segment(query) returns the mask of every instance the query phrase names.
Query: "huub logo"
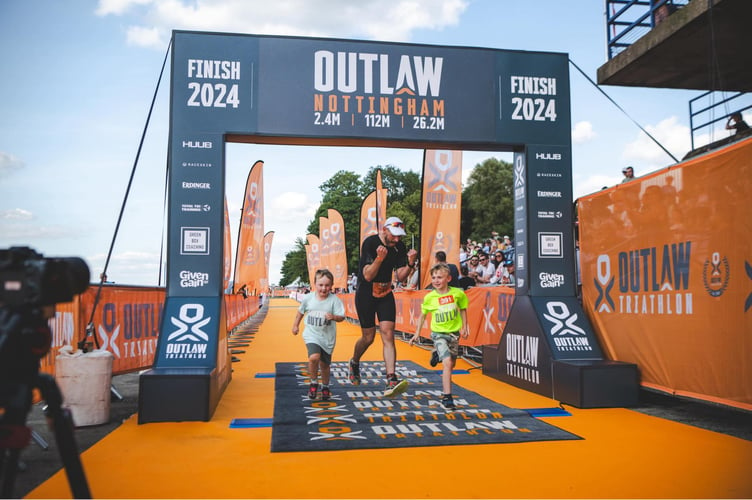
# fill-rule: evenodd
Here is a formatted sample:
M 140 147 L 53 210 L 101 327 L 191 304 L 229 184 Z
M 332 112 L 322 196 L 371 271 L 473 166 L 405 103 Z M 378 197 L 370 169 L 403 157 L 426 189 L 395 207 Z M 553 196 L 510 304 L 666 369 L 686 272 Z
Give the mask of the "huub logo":
M 562 155 L 558 153 L 536 153 L 534 157 L 538 160 L 548 160 L 559 161 L 562 159 Z
M 182 141 L 182 148 L 201 149 L 212 149 L 214 144 L 210 141 Z

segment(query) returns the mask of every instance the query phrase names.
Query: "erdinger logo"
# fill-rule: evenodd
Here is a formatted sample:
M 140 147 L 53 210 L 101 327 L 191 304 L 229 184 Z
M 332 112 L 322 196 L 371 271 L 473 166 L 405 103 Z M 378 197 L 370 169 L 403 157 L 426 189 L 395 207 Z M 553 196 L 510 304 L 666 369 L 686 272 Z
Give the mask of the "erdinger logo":
M 599 255 L 597 259 L 596 278 L 594 282 L 598 295 L 594 307 L 597 312 L 612 312 L 616 309 L 614 302 L 610 295 L 614 285 L 615 279 L 611 274 L 610 261 L 608 255 Z
M 553 340 L 556 347 L 563 351 L 591 351 L 592 349 L 587 338 L 587 334 L 581 327 L 576 324 L 578 320 L 578 314 L 570 311 L 566 303 L 558 301 L 554 301 L 546 303 L 548 314 L 544 313 L 543 316 L 552 323 L 549 333 Z
M 714 252 L 710 260 L 706 260 L 703 267 L 703 283 L 706 290 L 712 297 L 719 297 L 724 293 L 728 285 L 730 274 L 728 259 L 725 257 L 722 258 L 718 252 Z
M 211 321 L 211 317 L 204 318 L 204 306 L 200 304 L 189 304 L 181 305 L 178 317 L 171 317 L 170 321 L 177 329 L 170 333 L 167 338 L 166 355 L 168 359 L 206 359 L 206 352 L 209 335 L 201 329 Z

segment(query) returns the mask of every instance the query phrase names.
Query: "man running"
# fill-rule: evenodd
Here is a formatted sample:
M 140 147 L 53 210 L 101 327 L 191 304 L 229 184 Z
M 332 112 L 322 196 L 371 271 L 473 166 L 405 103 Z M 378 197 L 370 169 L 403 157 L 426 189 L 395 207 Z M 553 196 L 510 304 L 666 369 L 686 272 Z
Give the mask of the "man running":
M 394 332 L 396 316 L 395 300 L 392 291 L 393 272 L 395 281 L 403 281 L 415 264 L 418 253 L 413 249 L 408 251 L 400 238 L 406 235 L 404 223 L 398 217 L 390 217 L 385 222 L 379 234 L 370 236 L 364 240 L 361 250 L 359 266 L 358 285 L 355 296 L 355 304 L 363 336 L 355 344 L 353 356 L 349 363 L 349 379 L 355 386 L 361 383 L 359 360 L 375 340 L 376 324 L 377 319 L 383 345 L 383 354 L 387 379 L 387 383 L 384 395 L 389 398 L 402 393 L 407 389 L 408 381 L 399 379 L 396 375 L 396 349 L 394 341 Z

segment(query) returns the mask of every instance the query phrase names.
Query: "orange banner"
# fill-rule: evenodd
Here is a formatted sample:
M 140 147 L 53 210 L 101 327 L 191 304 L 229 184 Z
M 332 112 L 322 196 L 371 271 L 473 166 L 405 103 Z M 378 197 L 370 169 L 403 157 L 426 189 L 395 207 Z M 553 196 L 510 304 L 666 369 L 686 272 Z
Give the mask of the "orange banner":
M 227 293 L 229 286 L 232 276 L 232 246 L 231 231 L 227 199 L 225 195 L 224 202 L 224 249 L 223 286 L 223 290 Z
M 234 287 L 236 291 L 245 284 L 248 293 L 257 294 L 261 288 L 261 281 L 264 277 L 265 267 L 265 259 L 263 253 L 264 217 L 263 210 L 263 161 L 257 161 L 252 167 L 247 180 L 241 222 L 239 230 L 234 279 Z
M 437 251 L 444 251 L 447 256 L 447 262 L 455 264 L 459 268 L 459 259 L 462 181 L 462 151 L 442 151 L 426 150 L 424 154 L 422 200 L 420 275 L 421 288 L 426 288 L 430 283 L 429 269 L 435 262 L 434 256 Z
M 274 231 L 268 231 L 264 236 L 264 260 L 265 264 L 264 267 L 264 271 L 263 288 L 261 289 L 262 293 L 266 293 L 269 288 L 269 269 L 271 250 L 273 242 Z
M 313 280 L 316 272 L 321 266 L 321 254 L 320 249 L 321 247 L 319 237 L 309 233 L 307 236 L 308 245 L 306 245 L 306 249 L 307 265 L 309 277 L 309 284 L 313 285 Z
M 345 226 L 341 213 L 333 209 L 328 209 L 328 214 L 330 237 L 330 270 L 334 276 L 334 281 L 333 288 L 347 290 L 347 256 L 345 240 Z
M 504 286 L 473 287 L 465 291 L 468 297 L 468 319 L 470 334 L 468 338 L 459 340 L 461 345 L 477 347 L 484 345 L 498 346 L 514 300 L 514 288 Z M 400 290 L 395 292 L 396 317 L 395 329 L 400 332 L 411 334 L 415 332 L 421 312 L 421 305 L 425 296 L 430 290 Z M 354 321 L 358 319 L 354 304 L 354 294 L 337 294 L 345 305 L 346 316 Z M 425 321 L 421 337 L 430 338 L 430 316 Z
M 104 285 L 92 321 L 92 337 L 86 337 L 86 324 L 91 316 L 97 293 L 97 286 L 92 286 L 69 303 L 57 304 L 55 316 L 47 320 L 52 332 L 51 350 L 40 361 L 40 370 L 54 375 L 55 359 L 61 347 L 70 346 L 77 350 L 79 341 L 84 340 L 92 343 L 92 347 L 110 351 L 113 355 L 113 374 L 116 375 L 145 369 L 152 366 L 158 337 L 165 294 L 165 288 L 149 287 L 114 286 Z M 224 295 L 226 313 L 227 331 L 231 330 L 259 311 L 259 297 L 244 298 L 240 295 Z
M 376 211 L 376 191 L 372 191 L 364 200 L 361 206 L 360 219 L 360 233 L 359 246 L 362 246 L 363 241 L 369 236 L 378 234 Z
M 752 139 L 580 199 L 578 203 L 583 304 L 610 358 L 639 365 L 643 385 L 678 394 L 752 409 L 752 345 L 749 335 L 752 330 L 752 233 L 748 203 L 752 194 L 751 168 Z
M 320 245 L 319 247 L 320 257 L 319 268 L 332 269 L 331 252 L 332 250 L 331 243 L 330 220 L 326 217 L 319 217 L 319 240 Z M 314 285 L 312 281 L 310 285 Z
M 376 196 L 376 232 L 377 235 L 386 219 L 386 211 L 388 190 L 383 187 L 381 170 L 379 169 L 376 176 L 376 190 L 375 188 Z

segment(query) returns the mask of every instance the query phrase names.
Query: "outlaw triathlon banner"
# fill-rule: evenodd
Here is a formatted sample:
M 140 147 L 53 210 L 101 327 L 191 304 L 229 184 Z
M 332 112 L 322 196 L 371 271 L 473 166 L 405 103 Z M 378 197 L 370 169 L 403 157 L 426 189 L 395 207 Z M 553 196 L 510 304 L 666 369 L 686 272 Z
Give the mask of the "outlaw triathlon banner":
M 332 269 L 331 254 L 331 243 L 330 222 L 327 217 L 319 217 L 319 247 L 320 257 L 319 268 Z M 312 286 L 313 282 L 311 282 Z
M 381 170 L 379 169 L 376 176 L 376 229 L 377 235 L 380 230 L 381 226 L 386 220 L 386 210 L 388 190 L 383 187 Z
M 306 249 L 307 266 L 309 277 L 309 282 L 313 287 L 315 273 L 321 266 L 320 241 L 318 236 L 309 233 L 307 236 L 308 245 L 305 245 Z
M 461 219 L 461 199 L 462 151 L 444 151 L 426 150 L 424 155 L 422 200 L 421 245 L 420 272 L 421 288 L 426 288 L 430 283 L 429 269 L 435 262 L 434 256 L 437 251 L 444 251 L 447 256 L 447 261 L 459 266 L 460 225 Z
M 345 226 L 341 213 L 333 209 L 328 209 L 330 243 L 329 270 L 334 274 L 334 281 L 333 288 L 347 290 L 347 256 L 345 240 Z
M 361 206 L 360 231 L 359 250 L 363 241 L 369 236 L 378 234 L 380 225 L 386 220 L 386 206 L 388 190 L 383 188 L 382 184 L 381 171 L 377 169 L 376 184 L 376 189 L 367 196 Z
M 747 140 L 718 151 L 580 199 L 578 203 L 579 213 L 583 306 L 601 335 L 609 358 L 636 363 L 639 367 L 643 384 L 669 392 L 745 408 L 752 409 L 752 267 L 752 232 L 749 215 L 752 140 Z
M 234 280 L 234 286 L 236 291 L 244 285 L 250 294 L 261 289 L 261 282 L 265 274 L 265 264 L 263 240 L 264 219 L 263 208 L 263 161 L 257 161 L 253 166 L 249 174 L 247 181 L 239 231 Z
M 376 210 L 376 191 L 372 191 L 364 200 L 361 206 L 360 219 L 360 230 L 359 249 L 362 245 L 362 242 L 369 236 L 378 234 Z
M 227 292 L 232 275 L 232 253 L 231 232 L 228 207 L 227 203 L 227 199 L 225 196 L 224 203 L 224 244 L 223 289 Z
M 272 244 L 273 243 L 274 231 L 268 231 L 264 236 L 264 261 L 265 259 L 264 273 L 263 286 L 262 291 L 265 292 L 269 287 L 269 267 Z

